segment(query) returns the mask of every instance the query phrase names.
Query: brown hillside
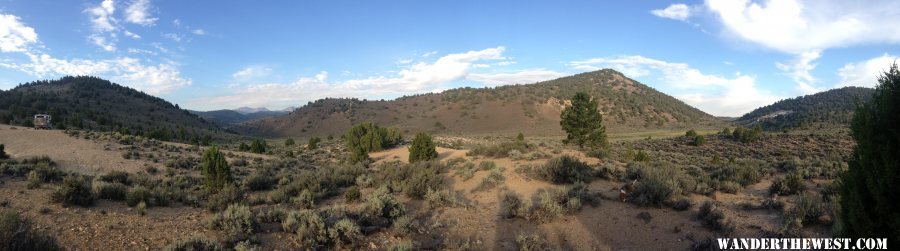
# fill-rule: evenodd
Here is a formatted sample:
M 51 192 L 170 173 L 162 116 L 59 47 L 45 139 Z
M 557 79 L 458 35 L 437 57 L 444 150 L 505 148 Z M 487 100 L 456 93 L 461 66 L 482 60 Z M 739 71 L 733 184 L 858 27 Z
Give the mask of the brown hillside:
M 604 115 L 604 122 L 610 131 L 633 131 L 696 127 L 701 128 L 714 127 L 718 128 L 725 123 L 672 97 L 629 78 L 613 70 L 605 69 L 532 84 L 504 86 L 493 88 L 459 88 L 442 92 L 403 97 L 388 101 L 376 101 L 328 98 L 312 102 L 286 115 L 247 122 L 234 128 L 238 132 L 261 136 L 296 137 L 340 135 L 353 124 L 365 121 L 370 121 L 383 126 L 395 126 L 406 132 L 425 131 L 444 134 L 473 134 L 492 133 L 511 134 L 521 132 L 531 135 L 562 135 L 558 118 L 568 99 L 579 91 L 586 91 L 599 101 L 600 108 Z

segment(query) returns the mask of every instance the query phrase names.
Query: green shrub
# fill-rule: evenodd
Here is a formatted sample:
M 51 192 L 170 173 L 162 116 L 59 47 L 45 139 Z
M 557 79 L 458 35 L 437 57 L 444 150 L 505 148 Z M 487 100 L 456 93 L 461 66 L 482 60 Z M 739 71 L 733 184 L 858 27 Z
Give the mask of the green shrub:
M 324 217 L 315 211 L 309 210 L 302 210 L 300 211 L 293 211 L 288 214 L 282 223 L 282 229 L 286 232 L 295 233 L 298 241 L 305 247 L 312 247 L 328 242 L 328 235 Z
M 39 231 L 32 227 L 32 222 L 28 219 L 21 216 L 18 212 L 5 208 L 0 208 L 0 249 L 7 250 L 63 250 L 58 245 L 55 239 L 43 232 Z
M 715 203 L 711 201 L 706 201 L 700 208 L 698 214 L 698 219 L 700 219 L 703 225 L 713 230 L 718 231 L 726 235 L 730 235 L 734 231 L 735 227 L 734 223 L 728 219 L 723 210 L 719 208 Z
M 682 198 L 675 200 L 672 204 L 672 208 L 676 210 L 677 211 L 683 211 L 689 209 L 692 205 L 693 204 L 690 198 L 686 197 L 682 197 Z
M 736 127 L 732 133 L 732 138 L 741 142 L 746 143 L 752 142 L 757 140 L 761 137 L 762 133 L 762 129 L 758 124 L 751 129 L 749 129 L 742 127 Z
M 559 157 L 548 160 L 541 169 L 537 170 L 538 177 L 544 180 L 556 183 L 573 183 L 579 181 L 591 181 L 594 172 L 590 166 L 574 157 L 565 155 Z
M 225 232 L 230 242 L 235 242 L 245 240 L 252 235 L 257 227 L 256 218 L 247 205 L 231 204 L 225 210 L 213 216 L 210 222 L 210 226 L 211 228 Z
M 501 192 L 500 195 L 499 212 L 502 217 L 507 218 L 523 217 L 527 215 L 527 208 L 525 207 L 525 203 L 516 192 L 506 190 L 508 191 Z
M 126 201 L 127 205 L 131 207 L 135 206 L 141 202 L 144 202 L 148 204 L 152 201 L 153 196 L 149 190 L 141 186 L 133 187 L 130 192 L 126 196 Z
M 290 147 L 288 146 L 292 146 L 295 145 L 295 141 L 292 139 L 290 138 L 285 140 L 284 145 Z
M 360 191 L 358 187 L 354 186 L 346 190 L 344 194 L 345 200 L 348 202 L 354 202 L 359 200 L 361 196 L 361 195 Z
M 823 201 L 820 195 L 814 192 L 808 191 L 800 194 L 791 213 L 794 214 L 803 221 L 803 223 L 813 222 L 817 221 L 819 217 L 827 214 L 827 206 Z
M 698 136 L 694 136 L 692 141 L 691 144 L 691 145 L 696 146 L 701 146 L 705 144 L 705 137 L 701 135 L 696 135 Z
M 358 242 L 362 240 L 363 236 L 357 224 L 351 220 L 345 218 L 336 222 L 332 227 L 328 229 L 328 233 L 330 240 L 340 247 L 347 246 L 354 246 Z
M 387 164 L 382 167 L 379 179 L 381 181 L 394 190 L 402 191 L 408 196 L 414 199 L 422 199 L 429 189 L 437 190 L 443 187 L 443 180 L 437 173 L 446 168 L 436 161 L 424 161 L 410 164 Z
M 685 133 L 686 138 L 687 137 L 694 137 L 698 136 L 697 132 L 693 129 L 690 130 Z
M 394 220 L 393 224 L 391 226 L 391 230 L 395 235 L 402 236 L 407 236 L 411 234 L 413 229 L 417 225 L 414 219 L 408 215 L 404 215 Z
M 494 145 L 480 145 L 476 146 L 469 151 L 466 155 L 473 156 L 478 155 L 497 158 L 512 157 L 509 153 L 515 151 L 521 154 L 526 153 L 531 151 L 531 147 L 524 141 L 512 141 L 508 142 L 504 142 Z
M 27 179 L 28 183 L 27 188 L 35 188 L 40 187 L 41 184 L 49 182 L 55 182 L 63 179 L 65 173 L 54 166 L 52 166 L 47 162 L 38 162 L 28 174 Z
M 202 165 L 201 169 L 203 180 L 203 184 L 211 191 L 216 192 L 227 184 L 230 184 L 233 180 L 230 167 L 229 167 L 224 155 L 214 146 L 208 149 L 203 155 L 202 160 Z
M 778 177 L 773 180 L 772 184 L 769 189 L 770 194 L 788 195 L 795 194 L 801 192 L 805 189 L 805 186 L 803 185 L 801 175 L 795 172 L 791 172 L 783 177 Z
M 387 250 L 392 251 L 411 251 L 416 250 L 411 240 L 401 240 L 389 246 Z
M 54 202 L 61 203 L 64 205 L 70 205 L 89 206 L 93 204 L 94 198 L 91 192 L 91 187 L 86 178 L 76 175 L 69 175 L 64 179 L 62 184 L 51 194 L 51 200 Z
M 638 180 L 629 196 L 630 200 L 640 205 L 652 205 L 659 206 L 666 201 L 672 196 L 681 194 L 683 191 L 682 186 L 682 182 L 688 180 L 680 170 L 664 163 L 642 164 L 644 163 L 633 162 L 627 166 L 626 171 L 630 179 L 634 179 Z
M 405 209 L 403 205 L 395 200 L 395 199 L 390 193 L 387 187 L 381 187 L 367 197 L 364 211 L 367 216 L 371 218 L 381 218 L 394 219 L 401 216 L 405 213 Z
M 92 190 L 95 195 L 100 199 L 105 199 L 117 201 L 125 200 L 127 196 L 128 192 L 128 187 L 120 183 L 111 183 L 100 180 L 99 179 L 95 179 L 92 184 Z
M 370 122 L 364 122 L 351 127 L 344 136 L 344 140 L 347 147 L 350 151 L 353 162 L 359 162 L 368 159 L 368 152 L 377 151 L 399 144 L 402 139 L 400 132 L 395 128 L 388 129 L 380 127 Z
M 166 247 L 166 250 L 173 251 L 222 251 L 226 250 L 221 244 L 215 241 L 208 239 L 204 237 L 195 236 L 185 240 L 180 240 L 172 243 Z
M 486 160 L 479 163 L 479 169 L 482 170 L 486 171 L 496 169 L 497 167 L 496 163 L 492 161 Z
M 548 242 L 538 234 L 534 234 L 518 233 L 515 239 L 518 250 L 522 251 L 541 250 L 553 250 L 549 246 Z
M 564 197 L 556 190 L 551 191 L 543 190 L 537 193 L 537 200 L 530 213 L 529 218 L 534 221 L 540 223 L 547 223 L 562 215 L 565 211 L 560 202 L 560 197 Z
M 270 190 L 275 185 L 276 181 L 274 177 L 270 174 L 266 172 L 261 172 L 261 171 L 252 175 L 245 180 L 244 185 L 248 190 L 253 191 Z
M 424 198 L 426 204 L 429 208 L 434 209 L 444 207 L 453 207 L 462 204 L 454 193 L 449 190 L 445 189 L 437 190 L 429 189 Z
M 9 156 L 5 151 L 5 146 L 4 144 L 0 144 L 0 159 L 8 159 L 9 157 Z
M 318 148 L 318 143 L 321 142 L 321 139 L 317 137 L 313 137 L 308 140 L 307 148 L 310 150 L 313 150 Z
M 209 210 L 214 212 L 224 210 L 230 205 L 242 202 L 243 198 L 243 192 L 237 187 L 233 185 L 226 185 L 225 187 L 216 193 L 209 196 L 207 200 L 206 208 Z
M 266 153 L 267 149 L 267 144 L 264 140 L 260 139 L 254 139 L 251 143 L 249 147 L 249 151 L 253 153 L 262 154 Z
M 479 185 L 473 190 L 482 191 L 489 190 L 503 184 L 505 178 L 502 173 L 498 170 L 492 170 L 488 175 L 484 177 Z
M 412 163 L 420 161 L 426 161 L 438 158 L 438 154 L 436 151 L 435 144 L 432 140 L 431 136 L 425 133 L 418 133 L 415 137 L 411 144 L 409 148 L 409 162 Z

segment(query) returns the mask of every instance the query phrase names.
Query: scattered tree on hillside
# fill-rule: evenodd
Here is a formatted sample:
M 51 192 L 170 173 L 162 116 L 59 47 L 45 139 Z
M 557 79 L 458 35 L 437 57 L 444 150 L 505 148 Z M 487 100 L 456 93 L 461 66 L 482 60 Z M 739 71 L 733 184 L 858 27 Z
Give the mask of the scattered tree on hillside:
M 409 148 L 409 162 L 412 163 L 420 161 L 425 161 L 437 158 L 438 154 L 436 151 L 436 147 L 433 141 L 431 136 L 425 133 L 418 133 L 415 137 L 411 144 Z
M 694 136 L 693 137 L 693 141 L 692 139 L 691 145 L 696 146 L 703 146 L 701 145 L 705 144 L 705 137 L 702 135 L 696 135 Z
M 696 131 L 694 129 L 690 129 L 692 130 L 687 131 L 685 135 L 687 137 L 696 137 L 698 135 Z
M 870 101 L 857 108 L 852 123 L 852 134 L 857 143 L 849 162 L 849 168 L 842 177 L 841 218 L 844 226 L 843 234 L 849 237 L 870 237 L 874 236 L 895 237 L 900 236 L 900 203 L 896 203 L 900 195 L 900 188 L 897 183 L 900 178 L 900 119 L 900 70 L 895 62 L 890 68 L 879 77 L 875 93 Z
M 524 134 L 520 132 L 517 136 L 516 140 L 517 139 L 519 141 L 524 141 L 525 139 L 525 138 Z
M 285 146 L 291 146 L 295 145 L 295 141 L 294 140 L 289 138 L 290 139 L 285 140 Z
M 245 143 L 246 142 L 241 142 L 238 148 L 240 152 L 241 151 L 250 151 L 250 146 Z
M 605 131 L 605 126 L 602 125 L 602 115 L 598 110 L 598 106 L 597 101 L 584 92 L 578 92 L 571 98 L 572 105 L 565 108 L 561 115 L 561 119 L 560 123 L 562 127 L 567 133 L 567 137 L 564 143 L 573 143 L 583 147 L 586 145 L 592 148 L 601 148 L 607 146 L 607 139 Z
M 203 183 L 206 187 L 212 191 L 217 191 L 226 185 L 232 182 L 233 180 L 230 169 L 224 155 L 214 146 L 208 149 L 202 156 L 202 164 L 201 168 Z

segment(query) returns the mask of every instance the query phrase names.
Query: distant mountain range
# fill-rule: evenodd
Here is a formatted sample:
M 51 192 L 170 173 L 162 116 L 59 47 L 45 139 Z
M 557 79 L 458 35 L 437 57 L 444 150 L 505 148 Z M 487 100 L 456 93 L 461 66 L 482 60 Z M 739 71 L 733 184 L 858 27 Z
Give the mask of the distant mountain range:
M 288 114 L 288 109 L 293 110 L 293 108 L 288 108 L 284 110 L 272 111 L 266 108 L 256 108 L 243 107 L 233 110 L 196 111 L 189 111 L 204 119 L 214 123 L 222 127 L 226 128 L 245 122 L 257 119 Z
M 605 69 L 527 85 L 512 85 L 489 88 L 459 88 L 442 92 L 401 97 L 394 100 L 321 99 L 301 107 L 286 115 L 269 117 L 245 122 L 231 128 L 240 133 L 262 136 L 287 136 L 294 137 L 340 135 L 353 124 L 365 121 L 370 121 L 383 126 L 393 126 L 409 133 L 422 131 L 453 134 L 522 133 L 529 135 L 561 135 L 559 117 L 567 102 L 576 92 L 585 91 L 598 100 L 608 130 L 621 132 L 681 128 L 720 128 L 728 124 L 679 100 L 629 78 L 614 70 Z
M 869 102 L 875 89 L 859 87 L 844 87 L 804 96 L 782 100 L 770 105 L 764 106 L 756 109 L 735 120 L 735 122 L 746 126 L 760 125 L 767 130 L 775 130 L 840 126 L 848 126 L 852 119 L 856 107 L 863 102 Z

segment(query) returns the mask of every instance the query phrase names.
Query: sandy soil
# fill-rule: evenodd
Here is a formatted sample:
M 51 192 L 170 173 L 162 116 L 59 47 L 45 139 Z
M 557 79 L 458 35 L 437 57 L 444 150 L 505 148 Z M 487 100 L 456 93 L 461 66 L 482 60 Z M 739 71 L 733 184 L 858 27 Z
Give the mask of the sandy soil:
M 112 149 L 118 149 L 121 145 L 110 143 L 89 141 L 68 136 L 63 131 L 55 130 L 36 130 L 29 128 L 0 125 L 0 143 L 5 145 L 5 151 L 14 158 L 21 158 L 47 155 L 63 170 L 77 171 L 90 174 L 104 173 L 114 170 L 121 170 L 131 172 L 136 172 L 143 169 L 144 165 L 142 161 L 124 159 L 119 151 Z

